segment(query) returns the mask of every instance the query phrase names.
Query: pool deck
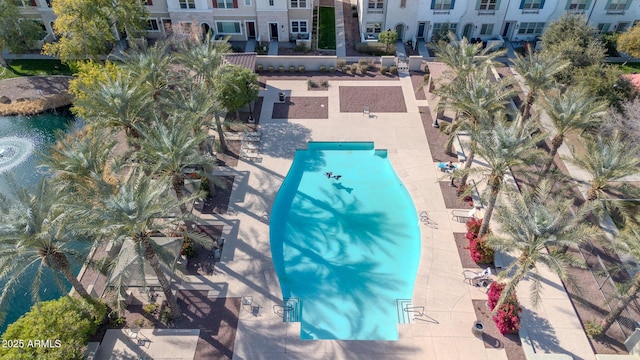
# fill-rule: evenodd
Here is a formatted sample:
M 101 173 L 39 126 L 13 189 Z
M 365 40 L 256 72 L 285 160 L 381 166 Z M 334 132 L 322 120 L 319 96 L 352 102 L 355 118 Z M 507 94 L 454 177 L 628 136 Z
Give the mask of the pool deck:
M 241 308 L 234 350 L 234 359 L 297 359 L 306 358 L 339 359 L 481 359 L 494 360 L 507 359 L 504 349 L 485 348 L 483 341 L 472 334 L 471 327 L 476 319 L 472 299 L 486 300 L 485 292 L 464 282 L 461 274 L 463 270 L 452 232 L 464 232 L 464 224 L 452 220 L 451 209 L 446 208 L 438 181 L 447 179 L 432 160 L 418 108 L 429 104 L 426 100 L 415 100 L 410 78 L 402 75 L 400 81 L 331 81 L 328 91 L 308 91 L 306 81 L 270 81 L 260 95 L 264 96 L 259 129 L 263 134 L 259 162 L 240 161 L 236 168 L 219 169 L 216 173 L 235 175 L 235 180 L 228 215 L 202 215 L 204 222 L 224 225 L 225 244 L 222 259 L 212 276 L 191 279 L 186 287 L 210 290 L 209 296 L 233 297 L 250 296 L 253 301 Z M 336 340 L 304 341 L 299 339 L 300 323 L 283 323 L 277 307 L 282 304 L 280 286 L 270 257 L 268 217 L 275 196 L 292 162 L 295 149 L 306 148 L 307 141 L 374 141 L 376 148 L 387 149 L 391 163 L 409 191 L 418 212 L 427 211 L 430 221 L 429 226 L 421 224 L 422 251 L 413 298 L 413 306 L 424 306 L 426 316 L 416 317 L 414 324 L 399 325 L 400 341 L 340 341 Z M 527 302 L 527 284 L 523 282 L 519 297 L 525 309 L 522 322 L 539 353 L 559 353 L 582 359 L 596 359 L 561 283 L 553 274 L 544 273 L 546 285 L 541 306 L 534 310 Z M 340 113 L 339 86 L 372 86 L 381 88 L 401 85 L 407 108 L 405 113 L 373 113 L 371 117 L 358 113 Z M 273 104 L 278 101 L 278 92 L 297 97 L 328 97 L 329 119 L 271 119 Z

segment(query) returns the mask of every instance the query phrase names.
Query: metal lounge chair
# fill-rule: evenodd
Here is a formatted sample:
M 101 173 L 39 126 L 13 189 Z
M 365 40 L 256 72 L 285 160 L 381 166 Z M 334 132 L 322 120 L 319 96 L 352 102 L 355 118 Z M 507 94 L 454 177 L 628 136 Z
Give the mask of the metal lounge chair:
M 466 210 L 455 210 L 457 209 L 452 210 L 452 218 L 460 222 L 465 222 L 472 219 L 473 218 L 475 218 L 475 212 L 478 210 L 474 208 L 468 211 Z
M 491 273 L 491 268 L 487 267 L 481 272 L 474 272 L 470 270 L 463 270 L 464 281 L 468 282 L 470 285 L 486 287 L 492 281 L 490 277 Z

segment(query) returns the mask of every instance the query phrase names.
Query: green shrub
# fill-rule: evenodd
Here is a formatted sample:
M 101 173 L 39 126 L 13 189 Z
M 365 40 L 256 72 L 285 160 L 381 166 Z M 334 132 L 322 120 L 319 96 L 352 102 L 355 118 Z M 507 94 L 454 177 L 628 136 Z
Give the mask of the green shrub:
M 363 75 L 367 73 L 368 69 L 368 65 L 366 64 L 361 64 L 360 67 L 360 71 Z
M 329 73 L 334 73 L 335 71 L 335 67 L 333 66 L 329 66 Z
M 279 71 L 280 73 L 284 73 L 285 71 L 285 67 L 283 66 L 279 66 Z
M 143 305 L 143 309 L 145 313 L 151 314 L 155 313 L 159 306 L 155 303 L 149 303 L 151 304 L 147 304 Z
M 194 257 L 196 255 L 195 246 L 193 240 L 186 236 L 184 236 L 184 239 L 182 249 L 180 255 L 190 258 Z
M 424 83 L 428 83 L 430 76 L 430 74 L 425 74 L 423 77 L 423 79 Z
M 352 5 L 351 8 L 353 10 L 357 10 L 357 6 L 356 5 Z
M 364 65 L 368 65 L 368 60 L 363 58 L 360 58 L 358 61 L 358 65 L 360 66 Z
M 328 88 L 329 86 L 328 81 L 324 80 L 321 82 L 321 86 L 325 88 Z
M 304 73 L 305 71 L 305 67 L 303 66 L 299 66 L 298 69 L 300 73 Z
M 295 46 L 294 49 L 295 52 L 301 52 L 306 54 L 309 50 L 303 42 L 302 44 L 298 45 Z
M 353 12 L 352 15 L 354 18 L 357 18 L 358 16 L 357 10 L 356 12 Z
M 261 72 L 265 69 L 264 68 L 262 64 L 258 64 L 257 67 L 257 72 Z
M 317 88 L 318 86 L 318 84 L 311 80 L 308 80 L 308 88 Z
M 362 42 L 357 44 L 356 45 L 356 51 L 360 53 L 369 54 L 369 55 L 378 56 L 385 55 L 386 45 L 382 43 L 378 42 Z M 395 53 L 396 49 L 395 44 L 391 44 L 389 48 L 389 53 Z
M 351 64 L 350 69 L 351 73 L 355 75 L 357 71 L 358 65 L 354 63 L 355 64 Z
M 273 73 L 275 69 L 274 70 L 274 66 L 269 66 L 268 69 L 270 73 Z
M 107 312 L 105 304 L 97 301 L 89 302 L 83 299 L 77 299 L 66 295 L 56 300 L 46 301 L 34 306 L 24 315 L 8 327 L 2 336 L 3 344 L 7 341 L 18 342 L 16 346 L 8 348 L 4 347 L 0 349 L 0 358 L 7 359 L 46 359 L 50 360 L 65 359 L 82 359 L 85 347 L 91 336 L 95 334 L 99 326 L 103 321 Z M 34 340 L 39 340 L 47 343 L 38 345 Z
M 599 321 L 594 319 L 595 320 L 588 320 L 584 322 L 584 325 L 585 331 L 588 337 L 593 339 L 593 338 L 597 337 L 602 334 L 603 329 L 602 325 Z
M 386 65 L 381 65 L 380 72 L 382 75 L 386 75 L 386 74 L 388 70 L 388 69 Z
M 398 73 L 398 71 L 397 66 L 393 65 L 391 66 L 390 67 L 390 72 L 395 75 L 399 74 Z
M 290 66 L 289 69 L 290 73 L 295 73 L 295 66 Z
M 342 69 L 341 67 L 343 73 L 347 73 L 349 69 L 349 67 L 345 65 L 343 67 L 342 65 Z
M 430 70 L 428 64 L 425 64 L 424 71 L 425 74 L 430 74 Z
M 322 65 L 321 65 L 319 69 L 321 73 L 324 73 L 326 70 L 326 66 Z
M 346 60 L 342 59 L 338 59 L 336 62 L 336 66 L 339 68 L 341 68 L 345 66 L 346 64 Z

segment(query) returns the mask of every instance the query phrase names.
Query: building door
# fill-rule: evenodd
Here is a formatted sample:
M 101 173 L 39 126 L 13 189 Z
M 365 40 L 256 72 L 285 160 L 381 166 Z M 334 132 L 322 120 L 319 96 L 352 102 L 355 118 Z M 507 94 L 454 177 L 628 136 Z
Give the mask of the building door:
M 270 33 L 270 39 L 273 40 L 277 41 L 279 39 L 278 32 L 278 24 L 276 23 L 269 23 Z
M 417 39 L 424 39 L 425 37 L 426 22 L 419 22 L 418 25 L 418 30 L 416 36 Z
M 247 28 L 247 33 L 248 39 L 254 39 L 256 38 L 255 29 L 255 22 L 253 21 L 248 21 L 245 23 Z
M 473 33 L 473 24 L 469 23 L 465 25 L 463 29 L 462 37 L 466 37 L 469 41 L 472 37 Z
M 502 33 L 502 37 L 506 40 L 510 40 L 511 35 L 512 35 L 515 22 L 505 22 L 504 28 Z
M 395 30 L 397 33 L 397 37 L 398 41 L 404 42 L 404 24 L 398 24 L 395 29 Z

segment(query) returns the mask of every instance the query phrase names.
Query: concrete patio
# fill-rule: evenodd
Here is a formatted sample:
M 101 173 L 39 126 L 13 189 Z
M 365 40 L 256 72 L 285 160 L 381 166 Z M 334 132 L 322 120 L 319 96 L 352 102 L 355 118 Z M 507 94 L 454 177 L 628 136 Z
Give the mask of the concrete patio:
M 96 360 L 129 359 L 151 359 L 158 360 L 162 359 L 181 360 L 193 359 L 200 331 L 199 329 L 189 330 L 165 329 L 140 329 L 136 339 L 129 337 L 127 329 L 108 329 L 99 349 L 94 358 Z

